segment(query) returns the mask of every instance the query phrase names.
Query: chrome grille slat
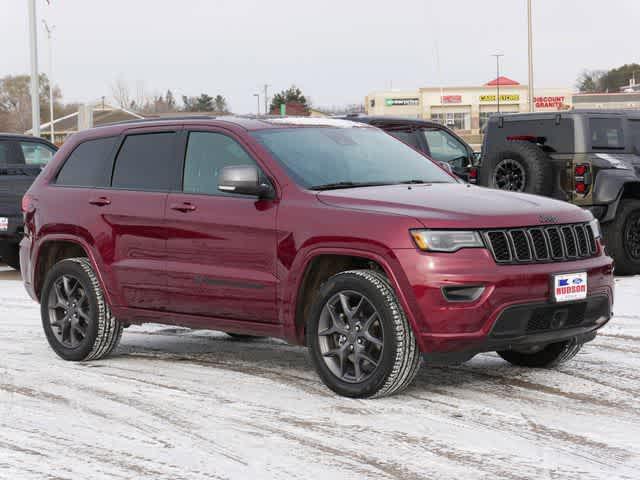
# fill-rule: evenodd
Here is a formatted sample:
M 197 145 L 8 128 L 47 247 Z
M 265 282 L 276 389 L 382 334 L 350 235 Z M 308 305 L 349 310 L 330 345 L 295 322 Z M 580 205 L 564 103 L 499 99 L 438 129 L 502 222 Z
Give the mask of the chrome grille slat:
M 520 264 L 569 261 L 595 255 L 597 248 L 591 227 L 587 224 L 569 224 L 544 227 L 528 227 L 483 231 L 484 238 L 496 262 L 500 264 Z

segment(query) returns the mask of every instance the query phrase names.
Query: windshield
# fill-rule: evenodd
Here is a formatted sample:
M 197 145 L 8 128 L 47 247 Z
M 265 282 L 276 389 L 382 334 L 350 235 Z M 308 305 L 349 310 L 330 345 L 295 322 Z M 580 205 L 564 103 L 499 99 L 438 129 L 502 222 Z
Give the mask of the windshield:
M 289 172 L 297 183 L 306 188 L 315 189 L 405 183 L 457 183 L 452 177 L 428 159 L 400 141 L 379 130 L 371 128 L 345 128 L 317 127 L 268 130 L 253 132 L 253 134 Z

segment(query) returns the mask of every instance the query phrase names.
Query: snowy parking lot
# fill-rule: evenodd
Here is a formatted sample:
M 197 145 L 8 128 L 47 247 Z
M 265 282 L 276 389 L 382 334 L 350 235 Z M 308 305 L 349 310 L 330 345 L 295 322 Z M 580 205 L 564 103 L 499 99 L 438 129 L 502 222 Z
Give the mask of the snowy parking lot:
M 221 333 L 152 325 L 129 328 L 114 355 L 100 362 L 68 363 L 58 359 L 48 346 L 40 326 L 39 308 L 25 293 L 18 274 L 0 266 L 0 478 L 15 479 L 114 479 L 286 478 L 495 479 L 593 479 L 640 479 L 640 277 L 617 279 L 616 317 L 573 361 L 557 370 L 527 370 L 510 366 L 494 354 L 482 354 L 461 367 L 422 368 L 414 385 L 401 395 L 379 400 L 354 400 L 337 397 L 321 384 L 302 348 L 289 346 L 278 340 L 237 341 Z

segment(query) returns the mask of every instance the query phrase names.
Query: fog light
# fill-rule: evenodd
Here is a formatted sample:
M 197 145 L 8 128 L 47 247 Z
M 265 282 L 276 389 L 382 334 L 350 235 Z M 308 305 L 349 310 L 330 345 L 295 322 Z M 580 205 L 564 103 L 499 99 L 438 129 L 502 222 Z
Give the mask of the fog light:
M 442 293 L 445 299 L 450 302 L 472 302 L 476 300 L 481 296 L 485 289 L 485 286 L 470 286 L 467 285 L 463 286 L 458 286 L 442 287 Z

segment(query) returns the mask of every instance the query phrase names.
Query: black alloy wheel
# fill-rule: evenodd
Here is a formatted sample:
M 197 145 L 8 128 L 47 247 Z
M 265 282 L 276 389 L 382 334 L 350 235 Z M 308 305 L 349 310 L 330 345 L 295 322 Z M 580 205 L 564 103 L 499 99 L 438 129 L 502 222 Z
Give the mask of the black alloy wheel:
M 343 381 L 350 383 L 358 383 L 366 380 L 371 376 L 380 362 L 384 348 L 383 331 L 378 312 L 369 299 L 361 293 L 346 290 L 336 294 L 327 301 L 320 316 L 318 335 L 318 341 L 324 362 L 332 373 Z
M 514 159 L 506 158 L 498 163 L 494 170 L 493 177 L 493 183 L 497 189 L 509 191 L 523 192 L 526 186 L 527 177 L 525 168 L 521 163 Z

